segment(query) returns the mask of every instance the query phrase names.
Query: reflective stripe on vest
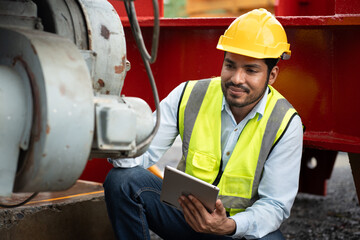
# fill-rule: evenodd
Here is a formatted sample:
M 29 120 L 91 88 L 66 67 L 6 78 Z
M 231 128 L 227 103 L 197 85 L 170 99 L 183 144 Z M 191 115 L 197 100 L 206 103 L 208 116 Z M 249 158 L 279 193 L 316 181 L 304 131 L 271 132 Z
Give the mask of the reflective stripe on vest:
M 289 122 L 296 112 L 293 108 L 276 90 L 269 86 L 271 91 L 268 96 L 265 112 L 260 121 L 257 116 L 249 121 L 241 133 L 238 141 L 230 158 L 218 185 L 220 189 L 219 198 L 221 198 L 224 205 L 232 215 L 252 205 L 258 198 L 257 190 L 265 162 L 272 148 L 276 143 L 284 132 Z M 211 79 L 196 81 L 190 81 L 187 85 L 179 106 L 179 130 L 183 143 L 183 157 L 178 166 L 179 169 L 212 184 L 221 169 L 221 111 L 223 95 L 222 92 L 220 78 Z

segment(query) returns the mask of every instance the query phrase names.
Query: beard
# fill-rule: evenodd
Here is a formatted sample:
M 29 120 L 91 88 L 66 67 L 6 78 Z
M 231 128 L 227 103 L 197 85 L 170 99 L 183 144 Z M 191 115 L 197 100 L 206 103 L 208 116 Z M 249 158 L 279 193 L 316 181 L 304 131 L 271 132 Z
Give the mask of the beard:
M 252 104 L 260 100 L 261 98 L 264 94 L 267 88 L 268 82 L 268 78 L 264 86 L 260 92 L 256 93 L 253 94 L 255 95 L 249 95 L 250 93 L 250 89 L 245 86 L 241 85 L 242 84 L 237 85 L 230 81 L 225 83 L 226 84 L 221 84 L 222 90 L 226 100 L 230 107 L 232 107 L 241 108 Z M 237 101 L 238 97 L 234 95 L 229 94 L 227 90 L 230 86 L 235 87 L 242 89 L 247 95 L 246 98 L 242 101 L 241 102 Z

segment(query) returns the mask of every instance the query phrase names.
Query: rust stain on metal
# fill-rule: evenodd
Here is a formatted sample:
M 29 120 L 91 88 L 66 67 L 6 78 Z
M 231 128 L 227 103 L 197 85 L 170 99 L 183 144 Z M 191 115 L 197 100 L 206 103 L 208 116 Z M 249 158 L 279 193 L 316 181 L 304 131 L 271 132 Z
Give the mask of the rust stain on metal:
M 43 153 L 42 156 L 43 157 L 45 158 L 47 155 L 48 154 Z
M 46 134 L 49 134 L 50 132 L 50 126 L 48 124 L 46 127 Z
M 98 83 L 100 87 L 104 87 L 105 86 L 105 82 L 101 79 L 100 79 L 96 82 Z
M 114 67 L 115 69 L 115 73 L 118 74 L 122 73 L 124 70 L 124 65 L 119 65 Z
M 106 95 L 109 95 L 110 93 L 110 91 L 108 89 L 106 92 Z
M 36 56 L 37 54 L 37 52 L 33 44 L 31 44 L 31 47 L 33 51 L 35 54 Z
M 101 26 L 101 37 L 102 35 L 105 39 L 109 39 L 110 35 L 110 32 L 106 26 L 102 25 Z
M 125 54 L 122 58 L 122 61 L 120 65 L 113 67 L 115 68 L 115 72 L 116 74 L 120 74 L 124 71 L 126 63 L 125 56 Z
M 88 29 L 88 39 L 89 49 L 92 49 L 92 34 L 91 30 Z

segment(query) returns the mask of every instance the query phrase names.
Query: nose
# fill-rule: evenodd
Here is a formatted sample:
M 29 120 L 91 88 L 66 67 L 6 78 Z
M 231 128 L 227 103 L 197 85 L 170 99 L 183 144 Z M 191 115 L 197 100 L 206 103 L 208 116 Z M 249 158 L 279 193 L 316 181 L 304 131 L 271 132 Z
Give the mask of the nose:
M 238 69 L 234 72 L 234 73 L 232 77 L 232 82 L 237 85 L 237 84 L 241 84 L 245 83 L 245 79 L 246 79 L 245 75 L 245 71 L 242 71 L 244 70 L 240 68 Z

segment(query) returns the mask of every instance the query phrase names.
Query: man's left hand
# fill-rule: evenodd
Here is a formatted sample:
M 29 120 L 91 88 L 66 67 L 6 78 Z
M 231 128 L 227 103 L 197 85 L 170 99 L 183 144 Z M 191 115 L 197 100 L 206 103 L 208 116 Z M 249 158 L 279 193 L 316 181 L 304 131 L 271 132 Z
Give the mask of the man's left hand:
M 183 209 L 185 219 L 190 226 L 197 232 L 213 234 L 220 235 L 229 235 L 234 233 L 236 229 L 236 224 L 234 220 L 226 216 L 226 211 L 220 199 L 216 200 L 215 209 L 212 213 L 209 213 L 200 201 L 190 194 L 188 197 L 182 195 L 179 199 L 179 203 Z

